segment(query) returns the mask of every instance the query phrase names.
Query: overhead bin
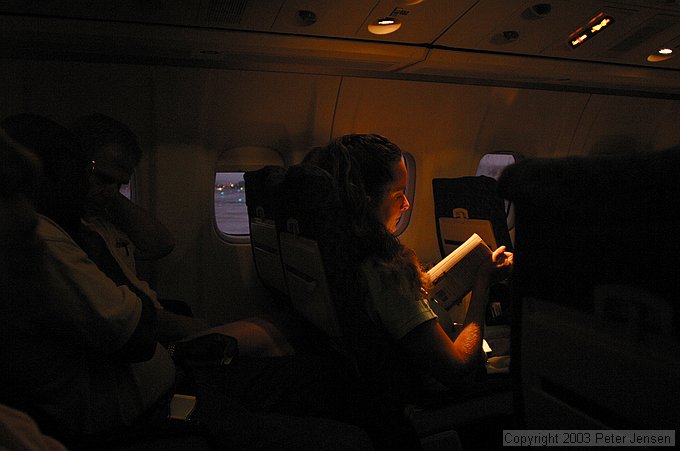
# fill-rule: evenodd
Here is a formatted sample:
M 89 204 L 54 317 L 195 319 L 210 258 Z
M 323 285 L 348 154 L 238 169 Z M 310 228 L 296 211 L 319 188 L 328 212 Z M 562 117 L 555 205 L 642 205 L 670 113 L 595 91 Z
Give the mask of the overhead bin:
M 593 88 L 614 91 L 624 91 L 629 94 L 637 93 L 680 95 L 680 78 L 677 71 L 592 62 L 503 54 L 480 53 L 467 51 L 438 49 L 432 49 L 425 60 L 405 68 L 401 72 L 415 75 L 440 77 L 441 81 L 480 84 L 540 87 L 563 89 L 567 87 L 587 89 Z
M 424 59 L 427 52 L 425 48 L 384 43 L 242 31 L 182 27 L 163 25 L 20 16 L 0 16 L 0 50 L 3 56 L 26 58 L 69 58 L 102 59 L 115 62 L 134 62 L 197 65 L 245 69 L 300 71 L 328 70 L 343 71 L 394 71 Z
M 565 0 L 508 2 L 500 0 L 398 0 L 323 2 L 308 0 L 278 0 L 264 3 L 253 0 L 210 0 L 183 11 L 177 0 L 167 2 L 156 11 L 132 0 L 100 8 L 79 0 L 71 2 L 55 1 L 41 9 L 33 3 L 13 1 L 0 9 L 0 57 L 41 59 L 76 59 L 88 61 L 124 62 L 373 77 L 555 89 L 596 90 L 635 95 L 677 97 L 680 93 L 680 56 L 647 58 L 663 46 L 680 54 L 680 2 L 642 2 L 634 0 Z M 599 14 L 612 15 L 613 26 L 576 48 L 569 48 L 570 36 Z M 368 33 L 368 25 L 382 16 L 401 21 L 402 27 L 387 36 Z

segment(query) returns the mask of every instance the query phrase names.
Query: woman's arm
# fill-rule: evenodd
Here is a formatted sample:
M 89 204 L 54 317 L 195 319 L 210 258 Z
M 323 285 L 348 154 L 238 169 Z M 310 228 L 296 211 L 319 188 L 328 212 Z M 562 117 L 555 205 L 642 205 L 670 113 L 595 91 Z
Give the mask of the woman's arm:
M 482 341 L 484 334 L 484 321 L 485 309 L 488 297 L 488 290 L 480 287 L 473 290 L 466 318 L 462 330 L 453 342 L 436 320 L 429 320 L 417 326 L 401 339 L 400 343 L 406 353 L 415 364 L 424 371 L 431 374 L 440 382 L 450 388 L 460 388 L 461 382 L 471 382 L 475 371 L 481 363 L 482 353 Z
M 505 248 L 501 247 L 494 252 L 488 264 L 484 264 L 479 270 L 472 291 L 471 298 L 462 330 L 453 342 L 435 319 L 427 321 L 417 326 L 403 337 L 400 342 L 407 355 L 422 369 L 433 375 L 441 383 L 451 388 L 460 388 L 461 382 L 471 382 L 475 371 L 481 363 L 482 355 L 482 342 L 484 334 L 485 314 L 488 297 L 489 286 L 495 278 L 506 273 L 512 265 L 512 253 L 505 253 Z

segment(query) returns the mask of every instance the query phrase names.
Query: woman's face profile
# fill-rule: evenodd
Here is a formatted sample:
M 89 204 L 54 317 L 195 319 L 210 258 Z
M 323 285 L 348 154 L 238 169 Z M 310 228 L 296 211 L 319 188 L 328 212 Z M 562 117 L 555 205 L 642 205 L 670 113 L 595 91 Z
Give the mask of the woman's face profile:
M 377 214 L 379 219 L 391 233 L 395 233 L 397 229 L 397 225 L 403 212 L 409 209 L 410 205 L 405 193 L 408 180 L 407 170 L 404 159 L 402 157 L 399 161 L 394 163 L 392 170 L 393 177 L 386 187 L 384 192 L 384 196 L 378 206 Z

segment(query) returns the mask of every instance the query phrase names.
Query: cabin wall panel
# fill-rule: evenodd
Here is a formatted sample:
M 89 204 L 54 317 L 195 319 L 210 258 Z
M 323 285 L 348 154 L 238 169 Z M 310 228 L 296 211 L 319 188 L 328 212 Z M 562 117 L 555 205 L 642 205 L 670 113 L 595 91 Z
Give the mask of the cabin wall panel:
M 332 117 L 340 79 L 336 77 L 260 72 L 163 68 L 155 72 L 156 124 L 158 151 L 157 177 L 159 181 L 157 193 L 159 208 L 167 213 L 167 221 L 174 234 L 182 239 L 176 250 L 158 264 L 160 290 L 169 296 L 176 294 L 193 299 L 198 313 L 212 322 L 217 323 L 253 314 L 266 307 L 268 300 L 256 275 L 249 245 L 230 242 L 219 236 L 213 221 L 214 173 L 219 156 L 225 149 L 242 146 L 266 146 L 279 150 L 289 164 L 296 163 L 310 147 L 328 142 Z
M 230 147 L 247 146 L 263 146 L 272 147 L 280 151 L 286 156 L 295 155 L 312 144 L 322 144 L 328 141 L 330 134 L 330 125 L 339 83 L 340 77 L 249 71 L 235 71 L 231 70 L 166 68 L 157 70 L 156 76 L 158 109 L 159 140 L 186 143 L 197 143 L 220 152 Z
M 680 145 L 680 131 L 676 125 L 680 104 L 680 100 L 671 100 L 617 96 L 592 95 L 580 121 L 579 128 L 576 130 L 570 152 L 575 154 L 622 153 L 632 151 L 646 151 L 661 150 L 676 145 Z
M 11 114 L 30 112 L 44 115 L 66 126 L 81 115 L 98 112 L 112 116 L 129 125 L 137 135 L 144 152 L 144 157 L 137 172 L 141 174 L 153 159 L 153 138 L 152 125 L 154 112 L 152 90 L 152 77 L 150 69 L 144 66 L 49 62 L 1 60 L 0 68 L 3 84 L 0 112 L 3 118 Z M 153 211 L 153 199 L 150 192 L 153 180 L 140 181 L 136 186 L 136 201 Z

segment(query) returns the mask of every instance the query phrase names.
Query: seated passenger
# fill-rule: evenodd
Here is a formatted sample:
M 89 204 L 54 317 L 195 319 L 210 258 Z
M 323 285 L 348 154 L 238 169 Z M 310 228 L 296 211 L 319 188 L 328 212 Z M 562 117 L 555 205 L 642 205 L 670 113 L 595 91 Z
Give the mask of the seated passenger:
M 322 167 L 331 175 L 337 186 L 342 207 L 337 224 L 328 224 L 327 238 L 320 244 L 345 335 L 356 356 L 360 368 L 375 391 L 381 393 L 396 408 L 407 401 L 420 401 L 427 393 L 424 381 L 433 379 L 452 391 L 458 391 L 474 382 L 476 374 L 484 369 L 482 347 L 485 313 L 490 283 L 507 274 L 512 265 L 513 255 L 501 247 L 495 250 L 491 258 L 478 269 L 472 292 L 471 302 L 461 331 L 455 339 L 450 338 L 437 321 L 437 316 L 426 299 L 426 291 L 431 283 L 413 251 L 405 247 L 394 234 L 401 216 L 410 206 L 405 191 L 408 182 L 405 161 L 399 147 L 381 136 L 354 134 L 335 139 L 327 147 L 315 149 L 308 154 L 304 162 Z
M 2 373 L 3 402 L 24 410 L 71 446 L 83 438 L 129 426 L 169 393 L 175 383 L 175 366 L 167 353 L 156 341 L 155 308 L 149 303 L 144 303 L 125 287 L 118 287 L 90 261 L 69 236 L 78 232 L 80 213 L 77 209 L 86 192 L 86 183 L 77 184 L 78 174 L 85 169 L 75 156 L 76 143 L 66 129 L 36 116 L 18 114 L 3 121 L 2 126 L 13 139 L 39 152 L 44 165 L 44 176 L 33 175 L 38 182 L 36 188 L 28 190 L 39 214 L 30 222 L 22 222 L 23 239 L 16 242 L 10 250 L 20 264 L 9 268 L 14 281 L 3 285 L 3 355 L 3 362 L 12 362 Z
M 28 412 L 44 430 L 71 447 L 98 447 L 131 437 L 156 435 L 165 429 L 169 398 L 175 386 L 176 367 L 168 352 L 157 341 L 155 308 L 150 300 L 138 297 L 125 285 L 118 286 L 91 261 L 70 236 L 79 232 L 81 211 L 87 189 L 84 176 L 88 163 L 77 149 L 77 143 L 67 130 L 46 118 L 34 115 L 17 115 L 6 119 L 0 124 L 12 138 L 37 152 L 44 164 L 44 176 L 37 177 L 38 188 L 24 187 L 38 209 L 38 215 L 19 197 L 8 202 L 2 197 L 2 227 L 13 239 L 2 243 L 1 305 L 0 328 L 2 343 L 0 358 L 7 363 L 0 374 L 0 403 Z M 313 405 L 326 390 L 320 385 L 310 386 L 318 373 L 303 371 L 313 366 L 302 362 L 267 360 L 268 366 L 248 365 L 248 360 L 237 359 L 233 364 L 217 367 L 198 384 L 197 417 L 217 446 L 238 449 L 371 449 L 366 434 L 356 427 L 321 418 L 303 418 L 286 415 L 291 412 L 307 415 L 322 412 Z M 14 179 L 27 184 L 37 175 L 13 167 L 0 183 L 3 188 Z M 3 163 L 20 160 L 12 142 L 0 136 Z M 265 406 L 249 402 L 249 397 L 268 401 Z M 296 370 L 288 379 L 278 378 L 286 375 L 291 366 Z M 256 388 L 258 393 L 248 393 L 249 388 Z
M 82 220 L 83 227 L 78 236 L 78 242 L 100 269 L 118 285 L 126 285 L 139 296 L 148 297 L 158 310 L 160 342 L 168 343 L 198 333 L 208 328 L 208 323 L 199 319 L 186 317 L 191 315 L 187 305 L 179 302 L 173 302 L 174 309 L 184 308 L 182 316 L 166 311 L 157 297 L 157 293 L 147 283 L 138 276 L 136 259 L 155 260 L 169 254 L 175 246 L 174 239 L 168 229 L 150 213 L 121 194 L 120 187 L 129 183 L 132 172 L 141 160 L 142 150 L 134 133 L 124 124 L 102 114 L 92 114 L 79 119 L 72 128 L 79 140 L 86 159 L 91 162 L 87 175 L 88 193 Z
M 156 260 L 170 253 L 175 245 L 174 239 L 168 229 L 150 213 L 120 193 L 121 186 L 130 182 L 133 170 L 137 167 L 142 157 L 142 151 L 136 135 L 124 123 L 102 114 L 91 114 L 80 118 L 73 124 L 72 129 L 79 140 L 86 159 L 91 162 L 87 176 L 88 192 L 82 220 L 83 227 L 77 236 L 78 243 L 103 272 L 118 285 L 127 285 L 138 297 L 146 297 L 155 305 L 157 312 L 160 342 L 164 344 L 207 332 L 210 326 L 207 321 L 193 316 L 186 303 L 174 300 L 158 299 L 157 294 L 137 273 L 136 259 Z M 260 356 L 286 355 L 294 352 L 291 346 L 274 325 L 260 318 L 253 317 L 218 326 L 210 331 L 235 336 L 239 339 L 240 352 L 245 355 Z

